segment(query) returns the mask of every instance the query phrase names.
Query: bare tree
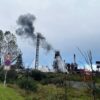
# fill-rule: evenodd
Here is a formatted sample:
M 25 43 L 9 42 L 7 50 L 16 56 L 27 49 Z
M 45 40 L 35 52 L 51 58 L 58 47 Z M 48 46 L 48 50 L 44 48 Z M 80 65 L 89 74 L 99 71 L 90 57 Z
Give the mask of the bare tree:
M 92 75 L 91 73 L 91 78 L 92 78 L 90 86 L 92 91 L 93 99 L 94 100 L 96 100 L 95 91 L 96 88 L 95 83 L 93 72 L 94 72 L 93 67 L 93 59 L 91 50 L 87 51 L 88 52 L 83 52 L 78 48 L 79 51 L 85 60 L 87 64 L 88 64 L 91 69 Z

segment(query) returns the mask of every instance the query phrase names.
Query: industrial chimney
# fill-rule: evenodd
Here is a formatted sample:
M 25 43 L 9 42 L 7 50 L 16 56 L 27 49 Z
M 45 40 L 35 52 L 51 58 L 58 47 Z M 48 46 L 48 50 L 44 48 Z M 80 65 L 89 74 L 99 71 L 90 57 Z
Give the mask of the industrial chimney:
M 36 51 L 35 64 L 35 69 L 37 69 L 39 65 L 39 50 L 40 40 L 40 36 L 41 35 L 37 34 L 36 47 Z
M 76 71 L 78 66 L 76 62 L 76 55 L 74 53 L 74 70 Z

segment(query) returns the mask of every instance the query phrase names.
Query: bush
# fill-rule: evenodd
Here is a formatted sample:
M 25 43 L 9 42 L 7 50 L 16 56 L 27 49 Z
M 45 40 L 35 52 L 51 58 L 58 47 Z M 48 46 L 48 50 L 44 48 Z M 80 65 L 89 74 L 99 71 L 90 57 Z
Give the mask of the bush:
M 3 82 L 4 80 L 4 71 L 2 67 L 0 69 L 0 81 Z
M 7 71 L 7 83 L 15 83 L 16 80 L 18 76 L 17 72 L 15 70 L 11 69 L 12 70 Z M 0 81 L 3 82 L 5 77 L 5 72 L 2 67 L 1 69 L 0 67 Z
M 23 78 L 18 81 L 18 86 L 23 89 L 27 91 L 31 91 L 35 92 L 37 89 L 37 83 L 33 80 L 30 78 L 26 79 L 28 78 Z
M 10 69 L 12 70 L 8 71 L 7 76 L 7 82 L 10 83 L 15 83 L 17 79 L 18 75 L 16 71 L 14 69 Z
M 46 74 L 38 70 L 33 70 L 31 73 L 31 77 L 35 79 L 33 80 L 40 81 L 45 78 L 46 78 Z
M 95 91 L 95 95 L 96 93 L 97 98 L 100 98 L 100 88 L 96 88 Z

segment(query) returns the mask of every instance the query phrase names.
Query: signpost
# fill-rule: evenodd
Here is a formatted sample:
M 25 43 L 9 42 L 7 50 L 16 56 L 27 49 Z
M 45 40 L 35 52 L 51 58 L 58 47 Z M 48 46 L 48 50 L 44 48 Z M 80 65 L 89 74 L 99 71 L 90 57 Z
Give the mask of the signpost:
M 5 66 L 4 67 L 5 73 L 4 86 L 6 86 L 7 73 L 10 69 L 11 61 L 11 54 L 9 53 L 5 55 L 4 60 Z

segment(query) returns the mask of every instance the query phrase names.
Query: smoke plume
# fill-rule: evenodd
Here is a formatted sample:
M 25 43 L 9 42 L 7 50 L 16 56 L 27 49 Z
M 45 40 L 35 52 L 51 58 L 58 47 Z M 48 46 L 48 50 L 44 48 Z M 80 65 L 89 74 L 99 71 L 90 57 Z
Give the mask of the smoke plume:
M 38 36 L 40 40 L 40 46 L 48 51 L 52 50 L 53 49 L 51 45 L 47 42 L 45 38 L 41 33 L 37 33 L 35 34 L 34 30 L 35 30 L 34 26 L 34 22 L 36 18 L 34 15 L 30 14 L 27 14 L 19 16 L 18 20 L 17 21 L 17 25 L 20 27 L 16 30 L 16 34 L 23 37 L 23 38 L 27 38 L 30 39 L 28 38 L 32 39 L 33 42 L 36 46 L 36 42 Z

